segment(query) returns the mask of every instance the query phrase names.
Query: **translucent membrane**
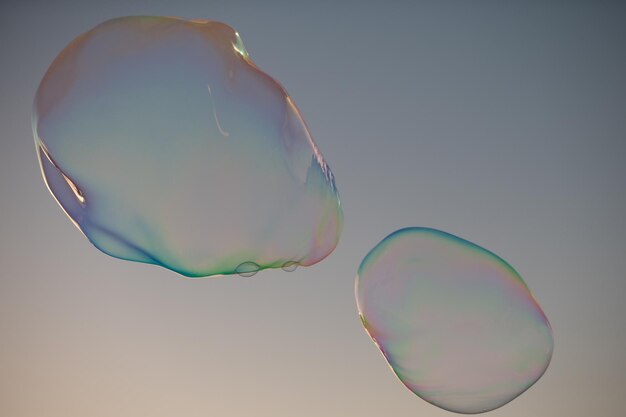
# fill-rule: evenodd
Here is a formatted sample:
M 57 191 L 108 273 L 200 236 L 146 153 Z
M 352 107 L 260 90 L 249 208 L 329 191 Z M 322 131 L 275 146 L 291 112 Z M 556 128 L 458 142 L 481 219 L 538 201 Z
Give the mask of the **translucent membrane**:
M 126 17 L 107 21 L 73 40 L 53 62 L 41 82 L 34 102 L 33 129 L 43 177 L 53 195 L 74 223 L 97 248 L 114 257 L 160 265 L 190 277 L 238 273 L 248 276 L 262 269 L 312 265 L 329 255 L 337 244 L 343 224 L 343 215 L 332 173 L 312 139 L 301 114 L 281 85 L 253 64 L 238 34 L 230 27 L 220 22 L 162 17 Z
M 522 393 L 541 377 L 550 362 L 553 349 L 553 338 L 549 322 L 524 282 L 514 269 L 498 256 L 472 243 L 444 232 L 425 228 L 407 228 L 392 233 L 371 250 L 360 265 L 356 282 L 356 298 L 363 325 L 399 379 L 413 392 L 425 400 L 446 410 L 470 414 L 490 411 L 507 403 Z

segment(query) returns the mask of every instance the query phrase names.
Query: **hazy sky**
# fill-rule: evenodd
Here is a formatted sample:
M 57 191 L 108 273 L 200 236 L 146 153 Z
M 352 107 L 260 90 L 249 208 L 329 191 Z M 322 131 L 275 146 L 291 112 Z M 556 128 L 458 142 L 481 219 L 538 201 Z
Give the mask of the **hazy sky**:
M 306 417 L 451 416 L 419 399 L 398 382 L 360 325 L 353 294 L 355 270 L 366 253 L 388 233 L 405 226 L 429 226 L 447 231 L 479 244 L 504 258 L 524 277 L 552 324 L 556 344 L 552 364 L 542 379 L 525 394 L 490 415 L 496 417 L 623 416 L 626 381 L 626 220 L 626 5 L 621 2 L 525 1 L 332 2 L 146 1 L 2 1 L 0 10 L 0 415 L 9 417 L 230 416 Z M 191 280 L 159 267 L 116 260 L 99 252 L 74 228 L 45 188 L 37 163 L 30 122 L 33 95 L 49 64 L 71 39 L 110 17 L 142 14 L 217 19 L 237 29 L 256 64 L 283 84 L 299 106 L 319 146 L 335 174 L 345 212 L 345 229 L 337 250 L 320 264 L 294 272 L 264 271 L 251 278 L 232 277 Z

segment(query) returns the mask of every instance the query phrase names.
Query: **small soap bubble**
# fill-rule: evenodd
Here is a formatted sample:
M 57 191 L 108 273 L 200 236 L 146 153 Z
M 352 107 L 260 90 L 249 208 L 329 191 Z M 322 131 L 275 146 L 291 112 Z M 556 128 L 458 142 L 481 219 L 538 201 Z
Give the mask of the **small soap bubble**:
M 250 277 L 256 274 L 260 269 L 259 265 L 253 262 L 245 262 L 241 264 L 235 269 L 235 272 L 239 275 L 243 277 Z
M 294 261 L 290 261 L 283 264 L 282 269 L 283 271 L 288 272 L 293 272 L 298 268 L 299 264 L 299 263 Z
M 226 24 L 203 19 L 189 20 L 166 17 L 127 17 L 108 20 L 73 40 L 56 58 L 41 81 L 34 100 L 33 129 L 41 170 L 48 188 L 71 220 L 98 249 L 117 258 L 159 265 L 190 277 L 238 273 L 239 266 L 251 261 L 258 269 L 281 268 L 286 259 L 298 259 L 299 265 L 308 266 L 321 261 L 335 249 L 343 226 L 343 214 L 333 176 L 312 138 L 298 108 L 281 85 L 254 65 L 238 33 Z
M 408 389 L 431 404 L 450 411 L 471 414 L 489 411 L 508 403 L 532 386 L 546 371 L 553 352 L 553 336 L 548 320 L 523 280 L 511 266 L 498 256 L 468 241 L 441 231 L 425 228 L 406 228 L 392 233 L 372 249 L 361 263 L 356 280 L 355 292 L 361 322 L 395 374 Z

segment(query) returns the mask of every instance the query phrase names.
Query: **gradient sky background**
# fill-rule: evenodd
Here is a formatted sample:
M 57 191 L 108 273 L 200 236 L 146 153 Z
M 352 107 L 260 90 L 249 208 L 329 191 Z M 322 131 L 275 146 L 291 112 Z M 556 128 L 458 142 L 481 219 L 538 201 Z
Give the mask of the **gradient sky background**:
M 2 417 L 234 416 L 310 417 L 439 416 L 453 415 L 419 399 L 398 382 L 360 325 L 353 295 L 354 275 L 363 256 L 385 236 L 403 226 L 427 226 L 442 229 L 477 243 L 506 259 L 525 279 L 553 325 L 556 351 L 545 377 L 519 398 L 488 415 L 514 417 L 541 416 L 623 416 L 626 381 L 626 186 L 626 7 L 623 2 L 459 1 L 396 2 L 178 1 L 4 1 L 0 5 L 0 409 Z M 284 85 L 302 111 L 317 142 L 335 174 L 345 210 L 345 230 L 337 250 L 323 263 L 293 272 L 265 271 L 251 278 L 186 279 L 162 268 L 112 259 L 91 246 L 64 215 L 43 184 L 37 163 L 30 123 L 33 95 L 50 62 L 71 39 L 107 18 L 140 14 L 223 20 L 238 30 L 255 63 Z

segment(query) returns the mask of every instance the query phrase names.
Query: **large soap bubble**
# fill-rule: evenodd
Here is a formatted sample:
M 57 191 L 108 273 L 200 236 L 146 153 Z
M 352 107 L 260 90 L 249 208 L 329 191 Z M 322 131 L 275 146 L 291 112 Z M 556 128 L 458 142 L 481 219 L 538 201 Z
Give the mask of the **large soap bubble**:
M 371 250 L 360 265 L 356 282 L 356 298 L 363 325 L 399 379 L 413 392 L 428 402 L 450 411 L 470 414 L 490 411 L 507 403 L 525 391 L 543 375 L 550 361 L 553 349 L 552 331 L 549 322 L 522 279 L 512 267 L 496 255 L 472 243 L 444 232 L 425 228 L 406 228 L 392 233 Z
M 337 244 L 343 224 L 343 215 L 332 173 L 312 139 L 301 114 L 282 86 L 255 66 L 234 29 L 220 22 L 162 17 L 126 17 L 107 21 L 73 40 L 54 60 L 41 82 L 34 101 L 33 128 L 42 172 L 49 189 L 74 223 L 97 248 L 112 256 L 129 260 L 157 264 L 190 277 L 238 273 L 248 276 L 265 267 L 292 270 L 299 265 L 312 265 L 329 255 Z

